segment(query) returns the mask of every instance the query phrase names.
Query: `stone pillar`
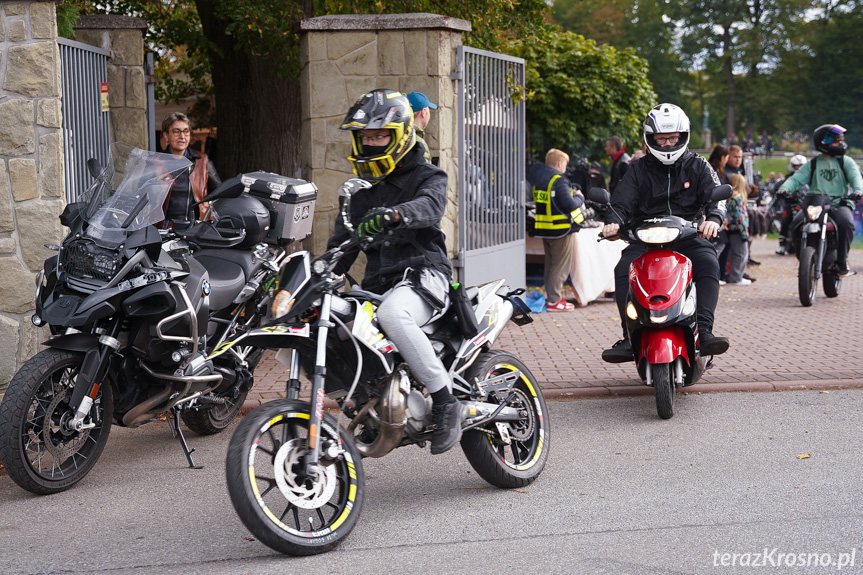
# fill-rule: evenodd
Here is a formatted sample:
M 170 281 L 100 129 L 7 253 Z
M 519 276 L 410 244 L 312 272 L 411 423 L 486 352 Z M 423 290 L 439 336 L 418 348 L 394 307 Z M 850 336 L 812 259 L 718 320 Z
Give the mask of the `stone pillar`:
M 36 352 L 42 335 L 29 320 L 35 310 L 34 301 L 36 272 L 43 267 L 44 260 L 53 254 L 42 244 L 59 242 L 65 233 L 57 217 L 65 206 L 61 114 L 61 75 L 56 23 L 55 2 L 0 2 L 0 341 L 2 345 L 0 356 L 0 397 L 19 366 Z
M 332 233 L 337 213 L 339 186 L 353 174 L 347 158 L 351 150 L 349 136 L 338 128 L 351 104 L 363 93 L 378 88 L 388 88 L 407 93 L 419 90 L 440 107 L 434 111 L 424 134 L 432 155 L 440 158 L 439 166 L 449 174 L 447 193 L 449 202 L 442 225 L 451 259 L 457 250 L 457 102 L 451 73 L 456 69 L 456 50 L 462 43 L 462 33 L 471 30 L 471 24 L 464 20 L 432 14 L 399 14 L 395 15 L 332 15 L 301 21 L 302 111 L 301 165 L 304 178 L 312 180 L 319 188 L 311 250 L 316 253 L 324 251 L 326 241 Z
M 81 17 L 75 29 L 75 40 L 110 51 L 107 68 L 112 142 L 123 142 L 145 150 L 149 149 L 149 138 L 147 121 L 147 102 L 144 65 L 144 51 L 143 34 L 147 27 L 147 21 L 142 18 L 114 15 L 92 15 Z M 157 118 L 157 125 L 162 120 Z

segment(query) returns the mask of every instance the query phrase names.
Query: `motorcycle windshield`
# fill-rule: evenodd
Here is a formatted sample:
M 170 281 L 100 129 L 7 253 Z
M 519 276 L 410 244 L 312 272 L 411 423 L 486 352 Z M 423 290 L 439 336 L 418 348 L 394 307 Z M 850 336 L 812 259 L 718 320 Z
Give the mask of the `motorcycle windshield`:
M 192 164 L 188 159 L 170 154 L 150 152 L 121 143 L 111 145 L 111 165 L 105 168 L 81 198 L 86 207 L 82 215 L 89 224 L 85 234 L 100 243 L 108 245 L 116 245 L 123 242 L 131 233 L 164 220 L 164 204 L 174 180 L 184 171 L 188 171 Z

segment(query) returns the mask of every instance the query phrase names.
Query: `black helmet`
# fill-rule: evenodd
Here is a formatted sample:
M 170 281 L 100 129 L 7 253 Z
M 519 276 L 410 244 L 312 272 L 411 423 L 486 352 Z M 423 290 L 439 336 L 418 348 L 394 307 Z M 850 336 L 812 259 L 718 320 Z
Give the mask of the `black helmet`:
M 826 124 L 817 128 L 813 134 L 813 140 L 816 150 L 831 156 L 843 156 L 847 149 L 847 145 L 844 141 L 836 142 L 837 139 L 841 137 L 844 139 L 845 128 L 837 124 Z
M 376 89 L 361 96 L 349 110 L 339 129 L 351 131 L 352 141 L 352 155 L 348 157 L 356 175 L 372 183 L 376 183 L 391 173 L 398 163 L 416 143 L 413 112 L 407 97 L 399 92 L 387 89 Z M 391 131 L 391 141 L 382 152 L 377 150 L 371 153 L 365 152 L 360 137 L 360 130 L 386 129 Z
M 236 198 L 223 198 L 213 201 L 213 210 L 216 229 L 245 230 L 246 235 L 242 243 L 234 247 L 241 248 L 249 248 L 263 241 L 267 234 L 271 223 L 270 211 L 257 199 L 247 194 L 243 194 Z
M 653 108 L 643 123 L 643 138 L 649 153 L 666 165 L 672 165 L 683 155 L 687 148 L 690 137 L 690 122 L 686 114 L 677 106 L 666 102 Z M 669 146 L 660 146 L 655 140 L 655 134 L 679 132 L 680 136 L 676 144 Z

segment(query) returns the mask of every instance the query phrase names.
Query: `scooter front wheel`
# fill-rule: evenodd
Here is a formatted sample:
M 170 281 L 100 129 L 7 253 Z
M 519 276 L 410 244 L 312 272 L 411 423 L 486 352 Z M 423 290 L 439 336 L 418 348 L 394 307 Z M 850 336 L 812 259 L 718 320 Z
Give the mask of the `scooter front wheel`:
M 657 411 L 660 418 L 665 419 L 671 418 L 674 414 L 673 409 L 675 388 L 672 378 L 672 364 L 651 364 L 647 367 L 651 372 L 651 379 L 655 392 Z

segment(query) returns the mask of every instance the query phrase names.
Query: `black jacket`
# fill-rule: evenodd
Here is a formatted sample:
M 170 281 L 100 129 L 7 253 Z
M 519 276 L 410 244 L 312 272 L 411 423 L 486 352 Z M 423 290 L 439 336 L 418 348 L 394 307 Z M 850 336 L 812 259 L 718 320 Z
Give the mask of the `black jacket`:
M 368 189 L 358 192 L 351 199 L 350 220 L 356 226 L 363 214 L 374 207 L 389 207 L 399 211 L 402 220 L 398 228 L 379 233 L 363 250 L 367 257 L 365 276 L 362 282 L 363 289 L 381 294 L 400 281 L 408 267 L 415 269 L 422 267 L 448 270 L 451 278 L 451 266 L 446 255 L 445 235 L 439 227 L 447 204 L 446 192 L 447 176 L 443 170 L 424 161 L 422 147 L 416 145 L 386 178 Z M 349 233 L 344 227 L 340 212 L 336 220 L 334 234 L 327 243 L 328 249 L 337 246 L 349 237 Z M 346 254 L 335 269 L 336 273 L 347 273 L 359 253 L 359 247 Z M 418 248 L 417 243 L 425 252 Z
M 609 192 L 613 195 L 620 181 L 629 167 L 630 161 L 630 156 L 624 151 L 611 166 L 609 181 Z
M 606 223 L 625 223 L 636 217 L 669 214 L 692 220 L 701 207 L 708 203 L 711 193 L 720 184 L 716 174 L 704 158 L 687 150 L 675 164 L 667 166 L 650 154 L 636 162 L 632 163 L 619 184 L 611 201 L 612 210 L 607 210 L 605 218 Z M 724 201 L 710 203 L 706 212 L 707 218 L 721 225 L 725 215 L 725 206 Z

